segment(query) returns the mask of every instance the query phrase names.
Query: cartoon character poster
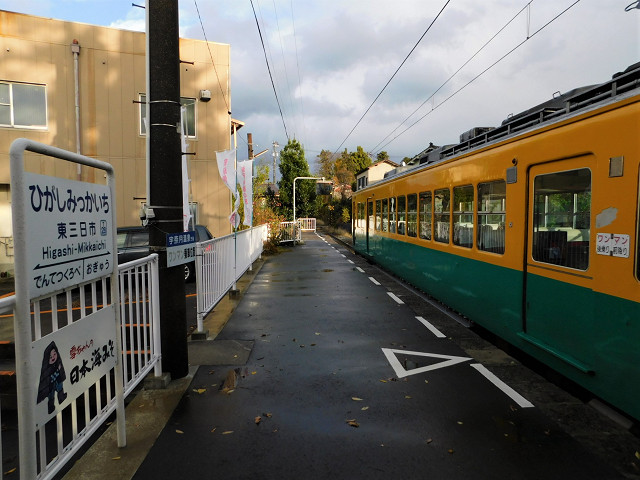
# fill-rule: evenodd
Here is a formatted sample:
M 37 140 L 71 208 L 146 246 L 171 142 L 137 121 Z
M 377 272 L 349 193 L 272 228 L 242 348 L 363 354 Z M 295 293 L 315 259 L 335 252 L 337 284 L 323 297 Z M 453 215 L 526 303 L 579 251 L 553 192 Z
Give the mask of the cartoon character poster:
M 116 365 L 116 361 L 119 350 L 116 345 L 115 312 L 113 306 L 107 306 L 32 343 L 31 365 L 33 382 L 37 382 L 37 395 L 35 399 L 35 414 L 37 427 L 43 425 L 112 370 Z

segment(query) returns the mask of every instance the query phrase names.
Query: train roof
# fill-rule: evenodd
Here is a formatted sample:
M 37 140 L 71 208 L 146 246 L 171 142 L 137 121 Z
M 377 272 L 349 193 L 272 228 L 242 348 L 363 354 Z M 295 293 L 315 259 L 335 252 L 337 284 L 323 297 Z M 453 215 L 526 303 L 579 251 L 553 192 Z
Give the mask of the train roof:
M 580 87 L 556 96 L 549 100 L 517 114 L 510 116 L 502 122 L 499 127 L 476 127 L 460 135 L 460 143 L 442 146 L 436 146 L 431 143 L 427 148 L 412 158 L 408 165 L 386 173 L 385 179 L 396 176 L 423 165 L 428 165 L 444 161 L 462 153 L 511 136 L 546 122 L 558 121 L 567 116 L 579 113 L 594 105 L 611 100 L 618 96 L 640 88 L 640 61 L 613 75 L 610 81 L 599 84 Z

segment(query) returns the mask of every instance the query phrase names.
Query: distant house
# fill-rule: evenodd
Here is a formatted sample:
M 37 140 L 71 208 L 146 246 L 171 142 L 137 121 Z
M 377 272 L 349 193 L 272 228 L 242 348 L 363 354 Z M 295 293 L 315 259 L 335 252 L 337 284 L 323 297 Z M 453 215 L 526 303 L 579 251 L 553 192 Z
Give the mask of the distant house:
M 357 191 L 369 185 L 377 182 L 383 179 L 385 173 L 398 167 L 399 165 L 390 160 L 382 160 L 376 162 L 357 173 L 356 176 Z

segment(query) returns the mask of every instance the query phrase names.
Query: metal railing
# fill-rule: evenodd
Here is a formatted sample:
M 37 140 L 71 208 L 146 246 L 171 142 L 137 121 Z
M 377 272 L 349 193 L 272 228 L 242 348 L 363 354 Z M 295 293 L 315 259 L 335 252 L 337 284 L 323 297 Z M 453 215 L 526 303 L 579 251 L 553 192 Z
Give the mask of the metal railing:
M 299 226 L 298 222 L 280 222 L 280 243 L 289 242 L 295 242 L 301 240 L 301 230 Z
M 315 232 L 316 230 L 316 218 L 298 218 L 297 221 L 300 227 L 301 231 L 306 231 Z
M 91 387 L 56 414 L 54 418 L 36 428 L 37 460 L 38 479 L 49 479 L 55 476 L 107 419 L 116 408 L 116 390 L 123 387 L 124 395 L 130 394 L 138 384 L 151 370 L 155 369 L 155 375 L 161 375 L 160 332 L 158 301 L 158 256 L 154 254 L 148 257 L 124 264 L 119 266 L 120 319 L 123 344 L 121 362 L 95 382 Z M 98 280 L 76 286 L 61 293 L 54 293 L 31 302 L 31 316 L 35 341 L 110 305 L 112 297 L 108 278 Z M 13 458 L 3 464 L 3 452 L 13 448 L 9 443 L 17 444 L 16 431 L 5 432 L 5 438 L 0 437 L 0 480 L 4 472 L 11 472 L 18 464 L 18 457 L 11 451 Z M 15 295 L 0 299 L 0 314 L 13 314 L 15 303 Z M 123 386 L 116 386 L 115 368 L 123 368 Z M 21 410 L 21 392 L 17 390 L 18 402 L 18 417 Z M 73 371 L 69 371 L 66 376 L 72 381 Z M 78 345 L 79 350 L 86 345 Z M 87 348 L 102 347 L 92 345 Z
M 196 244 L 196 271 L 197 293 L 197 332 L 204 332 L 204 318 L 234 285 L 237 281 L 251 266 L 254 261 L 262 255 L 263 243 L 268 237 L 268 228 L 265 224 L 229 235 Z

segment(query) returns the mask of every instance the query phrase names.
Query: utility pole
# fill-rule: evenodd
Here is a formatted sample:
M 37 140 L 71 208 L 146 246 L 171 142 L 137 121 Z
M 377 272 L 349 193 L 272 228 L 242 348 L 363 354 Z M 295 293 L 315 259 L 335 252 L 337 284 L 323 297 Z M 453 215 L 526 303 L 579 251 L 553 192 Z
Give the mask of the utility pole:
M 250 161 L 253 157 L 253 148 L 252 137 L 252 133 L 247 133 L 248 149 L 248 158 Z
M 147 28 L 148 84 L 147 100 L 148 122 L 147 130 L 149 154 L 148 209 L 147 217 L 149 228 L 151 250 L 159 253 L 159 297 L 161 324 L 161 341 L 163 370 L 171 374 L 172 379 L 182 378 L 188 374 L 187 325 L 183 265 L 167 268 L 166 234 L 182 232 L 183 228 L 182 218 L 181 143 L 179 130 L 180 116 L 180 73 L 178 0 L 149 0 L 146 5 L 148 18 Z

